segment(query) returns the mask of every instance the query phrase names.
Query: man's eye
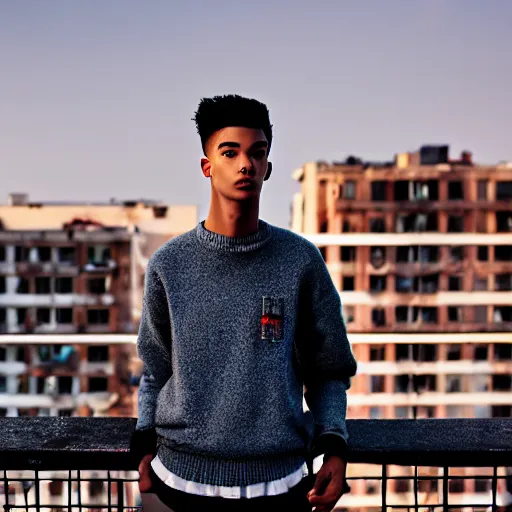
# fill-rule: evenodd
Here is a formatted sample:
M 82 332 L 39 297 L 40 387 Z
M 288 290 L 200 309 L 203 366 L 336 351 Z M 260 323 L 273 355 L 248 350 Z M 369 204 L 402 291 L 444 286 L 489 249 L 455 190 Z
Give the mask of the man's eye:
M 230 150 L 223 152 L 223 156 L 226 156 L 228 158 L 232 158 L 237 155 L 236 154 L 235 151 L 231 150 Z
M 261 149 L 263 150 L 259 150 L 254 153 L 253 156 L 256 160 L 260 160 L 264 158 L 265 154 L 265 150 Z

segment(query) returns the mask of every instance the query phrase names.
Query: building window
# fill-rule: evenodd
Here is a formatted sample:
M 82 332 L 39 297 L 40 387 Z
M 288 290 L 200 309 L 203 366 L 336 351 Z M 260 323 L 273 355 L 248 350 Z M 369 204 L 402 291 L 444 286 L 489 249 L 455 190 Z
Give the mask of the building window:
M 27 317 L 27 308 L 19 308 L 16 310 L 17 318 L 17 325 L 20 326 L 24 325 Z
M 437 493 L 438 489 L 438 481 L 436 480 L 419 480 L 418 483 L 418 491 L 421 493 Z
M 4 245 L 0 245 L 0 262 L 2 262 L 6 261 L 6 252 L 5 247 Z
M 448 200 L 463 200 L 464 198 L 464 193 L 463 182 L 461 181 L 449 181 L 448 184 Z
M 478 246 L 477 253 L 477 259 L 480 261 L 488 261 L 488 247 L 486 246 Z
M 372 181 L 371 184 L 371 191 L 372 201 L 386 201 L 386 195 L 387 181 Z
M 437 360 L 437 344 L 413 344 L 413 357 L 415 361 L 422 362 L 433 362 Z
M 462 380 L 461 376 L 455 375 L 447 375 L 446 378 L 446 392 L 449 393 L 460 393 L 462 388 L 461 381 Z
M 395 288 L 396 292 L 401 293 L 409 293 L 413 291 L 414 287 L 414 280 L 412 277 L 408 277 L 400 276 L 396 276 L 395 284 Z
M 475 345 L 474 350 L 474 360 L 477 361 L 487 361 L 488 357 L 488 346 L 486 345 Z
M 487 306 L 474 306 L 474 322 L 483 324 L 488 322 L 487 316 L 487 312 L 488 310 Z
M 58 393 L 61 394 L 68 394 L 66 395 L 72 394 L 73 380 L 73 378 L 69 376 L 59 376 L 61 377 L 57 377 L 57 383 Z
M 474 290 L 477 291 L 486 291 L 488 288 L 488 281 L 487 277 L 480 277 L 476 275 L 475 274 L 474 281 Z
M 407 374 L 402 374 L 404 375 L 399 375 L 395 376 L 395 392 L 398 393 L 407 393 L 411 390 L 409 389 L 410 383 L 410 376 Z
M 377 293 L 384 292 L 386 289 L 387 285 L 386 276 L 372 275 L 370 277 L 370 291 L 373 293 Z
M 395 418 L 398 419 L 409 419 L 411 415 L 410 414 L 410 408 L 406 406 L 397 406 L 399 407 L 395 407 Z
M 76 252 L 75 248 L 73 247 L 61 247 L 57 249 L 58 262 L 64 264 L 75 264 Z
M 414 391 L 418 393 L 429 392 L 436 391 L 436 384 L 437 382 L 436 375 L 413 375 L 412 382 Z
M 448 230 L 446 231 L 453 233 L 460 233 L 464 232 L 464 218 L 465 217 L 461 216 L 450 215 L 448 218 Z
M 6 330 L 6 309 L 0 307 L 0 333 L 1 333 Z
M 0 294 L 5 294 L 6 292 L 6 279 L 4 276 L 0 276 Z
M 448 485 L 450 494 L 451 493 L 463 493 L 464 491 L 464 480 L 460 479 L 450 479 Z
M 495 290 L 498 291 L 512 291 L 512 274 L 510 273 L 507 273 L 503 274 L 497 274 L 495 277 Z
M 93 345 L 88 347 L 88 362 L 109 362 L 109 346 L 105 345 Z
M 451 291 L 461 291 L 462 287 L 462 280 L 461 276 L 449 276 L 448 283 L 448 290 Z
M 89 309 L 87 312 L 87 320 L 89 324 L 94 325 L 103 325 L 109 323 L 109 309 Z
M 451 261 L 454 263 L 462 262 L 464 259 L 464 247 L 460 246 L 453 246 L 455 247 L 451 247 L 450 251 Z
M 451 322 L 462 322 L 463 320 L 463 310 L 461 306 L 449 306 L 448 309 L 448 321 Z
M 506 212 L 502 211 L 500 212 L 496 212 L 496 224 L 497 232 L 512 232 L 512 212 Z
M 386 257 L 386 248 L 384 247 L 371 247 L 370 254 L 370 261 L 373 267 L 376 268 L 380 268 L 384 265 Z
M 477 185 L 478 191 L 478 200 L 487 200 L 488 195 L 487 192 L 488 181 L 486 180 L 479 180 Z
M 72 324 L 73 322 L 73 312 L 72 308 L 58 308 L 56 311 L 56 320 L 58 324 Z
M 502 200 L 507 201 L 512 200 L 512 181 L 500 181 L 496 183 L 496 200 Z
M 36 289 L 36 294 L 42 294 L 46 295 L 51 294 L 51 281 L 49 277 L 36 277 L 35 281 Z
M 512 376 L 509 374 L 493 374 L 492 377 L 492 389 L 495 391 L 512 391 Z
M 422 322 L 428 324 L 436 324 L 438 321 L 437 308 L 435 307 L 422 307 L 420 311 Z
M 345 246 L 341 248 L 341 261 L 344 262 L 354 262 L 356 259 L 356 247 L 350 246 Z
M 380 482 L 375 480 L 366 480 L 365 483 L 365 493 L 368 495 L 374 495 L 378 493 L 379 491 L 380 486 Z
M 419 307 L 403 306 L 395 306 L 395 318 L 397 323 L 414 323 L 418 320 L 419 312 Z
M 56 278 L 55 285 L 57 294 L 72 294 L 73 292 L 73 278 L 69 277 L 58 277 L 60 278 Z
M 384 361 L 385 359 L 385 346 L 383 345 L 370 345 L 370 361 Z
M 38 325 L 45 324 L 49 324 L 50 322 L 50 309 L 48 308 L 38 308 L 37 311 L 36 315 L 37 323 Z
M 356 182 L 350 180 L 345 182 L 344 187 L 344 198 L 347 199 L 351 200 L 355 199 L 356 195 Z
M 24 246 L 15 246 L 15 262 L 19 263 L 24 262 L 28 262 L 29 258 L 29 248 Z
M 490 491 L 491 489 L 491 482 L 490 480 L 482 479 L 475 479 L 475 492 L 478 493 L 486 493 Z
M 373 233 L 385 233 L 386 231 L 385 222 L 384 218 L 379 217 L 369 218 L 369 231 Z
M 343 290 L 346 291 L 354 291 L 354 283 L 355 281 L 354 276 L 343 276 Z
M 508 343 L 494 343 L 494 361 L 512 361 L 512 344 Z
M 50 262 L 52 258 L 51 257 L 51 247 L 39 247 L 37 248 L 38 260 L 40 262 Z
M 380 375 L 372 375 L 370 378 L 370 392 L 377 393 L 383 393 L 384 391 L 384 376 Z
M 491 414 L 492 418 L 508 418 L 512 417 L 512 406 L 508 405 L 498 405 L 496 406 L 492 406 L 491 409 Z
M 19 294 L 29 294 L 29 283 L 28 279 L 19 276 L 18 280 L 18 284 L 16 289 L 16 293 Z
M 369 413 L 370 419 L 381 419 L 383 415 L 383 413 L 382 408 L 378 407 L 370 407 L 370 409 Z
M 107 392 L 108 390 L 108 378 L 100 377 L 91 377 L 88 382 L 89 386 L 88 385 L 89 392 Z
M 87 262 L 90 264 L 101 266 L 106 265 L 111 258 L 111 252 L 109 246 L 99 245 L 97 246 L 92 246 L 88 247 L 88 257 Z
M 401 214 L 397 215 L 395 228 L 397 233 L 408 233 L 432 231 L 437 231 L 438 225 L 437 214 L 435 213 L 426 214 L 422 213 L 413 213 L 411 214 Z
M 343 318 L 346 324 L 348 324 L 354 322 L 355 316 L 355 311 L 354 306 L 342 306 L 343 310 Z
M 512 306 L 495 306 L 494 308 L 493 319 L 494 323 L 507 323 L 512 322 Z
M 456 361 L 461 360 L 462 354 L 462 345 L 458 344 L 449 344 L 447 347 L 447 360 L 450 361 Z
M 495 261 L 512 261 L 512 247 L 511 245 L 508 245 L 504 246 L 495 246 Z
M 407 478 L 403 478 L 405 479 L 401 479 L 395 480 L 395 492 L 401 494 L 409 492 L 411 487 L 411 483 L 409 479 Z
M 376 308 L 372 310 L 372 321 L 373 325 L 379 327 L 384 326 L 386 325 L 386 321 L 385 310 L 380 308 Z

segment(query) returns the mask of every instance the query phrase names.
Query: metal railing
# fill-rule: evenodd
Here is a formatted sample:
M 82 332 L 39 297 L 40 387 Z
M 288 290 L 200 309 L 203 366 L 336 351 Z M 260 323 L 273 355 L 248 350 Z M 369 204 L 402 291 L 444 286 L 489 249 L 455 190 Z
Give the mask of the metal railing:
M 470 510 L 505 510 L 507 498 L 507 474 L 505 468 L 512 465 L 512 419 L 471 419 L 437 420 L 351 420 L 347 421 L 350 436 L 347 477 L 353 492 L 342 497 L 338 505 L 338 510 L 412 510 L 427 511 Z M 125 418 L 33 418 L 0 418 L 0 501 L 4 511 L 117 511 L 141 511 L 137 485 L 136 464 L 129 448 L 136 420 Z M 466 482 L 489 482 L 488 492 L 465 491 Z

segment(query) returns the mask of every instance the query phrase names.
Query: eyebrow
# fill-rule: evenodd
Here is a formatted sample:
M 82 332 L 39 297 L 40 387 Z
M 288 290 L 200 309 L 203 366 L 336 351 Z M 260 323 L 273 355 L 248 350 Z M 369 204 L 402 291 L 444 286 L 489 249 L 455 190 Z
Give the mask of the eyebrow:
M 218 149 L 219 150 L 224 147 L 240 148 L 240 144 L 236 142 L 228 141 L 219 144 Z M 264 148 L 268 147 L 268 143 L 269 142 L 261 140 L 263 141 L 258 141 L 253 144 L 252 145 L 250 149 L 254 150 L 255 149 Z

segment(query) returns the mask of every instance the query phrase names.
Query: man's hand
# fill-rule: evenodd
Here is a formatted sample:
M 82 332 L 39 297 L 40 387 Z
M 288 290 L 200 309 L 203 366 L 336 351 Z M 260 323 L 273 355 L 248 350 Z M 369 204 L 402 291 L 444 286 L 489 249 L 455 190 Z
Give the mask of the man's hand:
M 153 485 L 151 478 L 150 471 L 150 465 L 155 455 L 149 454 L 144 457 L 141 461 L 138 468 L 139 474 L 140 475 L 139 480 L 139 491 L 142 493 L 149 492 Z
M 315 483 L 313 488 L 308 494 L 308 498 L 312 506 L 315 507 L 316 512 L 330 512 L 335 506 L 342 495 L 345 482 L 346 466 L 346 461 L 337 456 L 332 455 L 325 461 L 317 474 Z

